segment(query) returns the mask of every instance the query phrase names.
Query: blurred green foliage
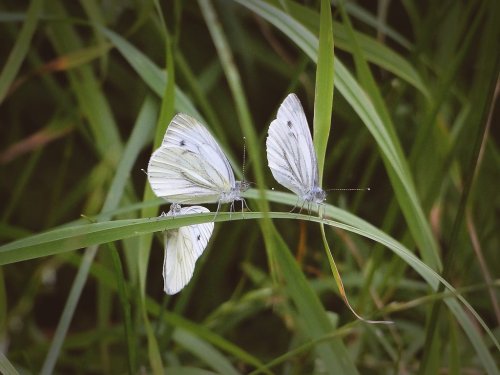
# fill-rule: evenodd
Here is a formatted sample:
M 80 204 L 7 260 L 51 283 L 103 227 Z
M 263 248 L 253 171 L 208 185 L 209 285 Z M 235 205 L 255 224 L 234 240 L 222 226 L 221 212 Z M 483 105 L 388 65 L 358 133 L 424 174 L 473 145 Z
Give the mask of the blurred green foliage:
M 269 373 L 298 374 L 499 373 L 499 199 L 500 164 L 497 98 L 500 61 L 500 1 L 332 1 L 309 1 L 270 0 L 128 1 L 107 0 L 0 2 L 0 371 L 4 373 L 153 373 L 196 374 Z M 162 292 L 163 230 L 213 220 L 213 214 L 166 220 L 149 219 L 168 207 L 149 190 L 143 169 L 173 114 L 180 111 L 195 116 L 213 131 L 240 178 L 244 136 L 248 143 L 246 177 L 256 185 L 247 195 L 253 213 L 218 213 L 214 233 L 188 287 L 172 298 Z M 325 206 L 326 220 L 288 212 L 297 200 L 274 181 L 267 166 L 264 146 L 267 129 L 281 101 L 290 91 L 299 94 L 321 154 L 325 148 L 323 189 L 370 187 L 370 191 L 330 191 Z M 323 223 L 351 305 L 363 318 L 394 321 L 394 325 L 371 325 L 356 319 L 339 295 L 316 224 Z M 328 35 L 318 38 L 331 16 L 335 49 L 333 115 L 330 128 Z

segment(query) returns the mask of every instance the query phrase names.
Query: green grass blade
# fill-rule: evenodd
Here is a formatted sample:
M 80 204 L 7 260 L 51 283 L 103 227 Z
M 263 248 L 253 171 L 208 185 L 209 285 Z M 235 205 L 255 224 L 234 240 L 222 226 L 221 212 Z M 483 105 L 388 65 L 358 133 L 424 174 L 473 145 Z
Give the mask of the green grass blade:
M 93 244 L 86 249 L 85 255 L 79 268 L 71 289 L 70 294 L 66 303 L 50 348 L 41 371 L 42 374 L 48 374 L 53 373 L 54 368 L 69 327 L 88 276 L 88 272 L 97 252 L 97 245 Z M 116 173 L 103 208 L 103 213 L 115 208 L 119 203 L 128 180 L 128 175 L 144 143 L 144 137 L 150 135 L 147 128 L 148 122 L 144 126 L 143 123 L 154 110 L 151 100 L 146 100 L 143 109 L 140 114 L 132 135 L 127 145 L 125 154 L 121 160 Z
M 35 257 L 73 250 L 89 245 L 104 243 L 130 236 L 135 236 L 162 230 L 177 228 L 181 226 L 213 221 L 213 214 L 202 214 L 200 215 L 191 215 L 173 220 L 168 218 L 156 219 L 138 219 L 90 224 L 73 228 L 64 228 L 45 234 L 38 235 L 0 247 L 0 265 L 6 261 L 4 256 L 6 252 L 12 252 L 17 256 L 24 251 L 27 243 L 31 243 L 29 252 Z M 325 217 L 335 217 L 343 222 L 336 222 L 311 216 L 288 213 L 269 213 L 270 218 L 292 219 L 293 218 L 330 225 L 362 235 L 375 241 L 392 250 L 417 272 L 435 291 L 441 281 L 451 291 L 455 293 L 454 288 L 445 280 L 414 255 L 409 250 L 386 234 L 359 218 L 342 210 L 329 205 L 325 205 Z M 494 361 L 485 343 L 467 314 L 456 300 L 446 298 L 445 302 L 454 314 L 484 362 L 487 369 L 496 369 Z M 250 220 L 264 217 L 262 213 L 251 212 L 247 213 L 218 213 L 215 222 L 241 219 Z M 500 345 L 479 315 L 461 295 L 454 294 L 461 301 L 474 316 L 488 334 L 496 348 L 500 349 Z M 272 201 L 286 203 L 293 205 L 296 200 L 292 194 L 268 192 L 267 196 Z M 281 265 L 289 272 L 284 274 L 295 275 L 287 267 L 298 267 L 288 251 L 281 251 L 280 258 Z M 286 279 L 290 289 L 303 293 L 310 287 L 301 284 L 305 281 L 301 272 L 302 277 Z M 314 311 L 315 302 L 306 298 L 297 299 L 297 305 L 305 311 Z M 67 229 L 73 229 L 69 235 L 71 241 L 64 240 L 68 236 Z M 251 196 L 257 196 L 255 191 Z M 22 260 L 22 257 L 14 260 Z
M 400 205 L 414 239 L 422 253 L 424 259 L 435 269 L 441 269 L 441 264 L 438 255 L 438 247 L 422 209 L 405 159 L 398 141 L 389 123 L 385 123 L 371 99 L 352 76 L 339 59 L 336 59 L 335 78 L 335 86 L 348 102 L 374 137 L 381 151 L 394 189 Z M 282 11 L 260 0 L 250 0 L 239 3 L 252 10 L 278 28 L 303 50 L 313 61 L 317 61 L 318 51 L 318 39 L 298 22 Z
M 159 375 L 164 372 L 164 367 L 158 344 L 149 320 L 145 305 L 146 295 L 147 272 L 153 240 L 152 234 L 139 237 L 137 256 L 137 272 L 139 280 L 139 289 L 141 300 L 141 309 L 147 336 L 149 360 L 154 374 Z M 161 95 L 162 99 L 159 117 L 156 126 L 153 148 L 157 148 L 161 143 L 168 125 L 174 114 L 176 98 L 175 91 L 175 78 L 174 59 L 173 57 L 175 46 L 164 23 L 162 22 L 163 32 L 166 38 L 166 60 L 167 68 L 164 73 L 166 84 Z M 141 212 L 141 217 L 153 217 L 157 215 L 157 207 L 146 207 Z M 148 201 L 156 196 L 151 189 L 146 179 L 143 200 Z M 161 20 L 163 21 L 161 13 L 161 8 L 158 2 L 156 2 L 156 7 Z
M 320 28 L 317 59 L 316 82 L 314 109 L 314 129 L 313 134 L 314 144 L 317 155 L 319 178 L 318 183 L 321 184 L 328 141 L 330 134 L 334 88 L 334 48 L 331 10 L 329 0 L 321 0 Z
M 178 344 L 182 346 L 188 351 L 199 358 L 208 365 L 215 371 L 220 374 L 236 375 L 240 374 L 227 359 L 217 350 L 213 346 L 190 333 L 181 329 L 176 329 L 173 334 L 173 338 Z
M 0 352 L 0 373 L 4 374 L 5 375 L 19 375 L 19 373 L 2 352 Z
M 20 68 L 26 56 L 31 45 L 31 41 L 35 32 L 38 22 L 39 16 L 41 12 L 43 4 L 43 0 L 32 0 L 30 5 L 27 11 L 25 20 L 14 46 L 7 59 L 0 74 L 0 105 L 2 104 L 14 79 Z
M 249 154 L 254 158 L 253 169 L 257 185 L 262 192 L 265 185 L 264 180 L 264 174 L 260 155 L 257 135 L 254 129 L 253 122 L 243 89 L 241 79 L 227 41 L 211 2 L 207 0 L 199 0 L 199 4 L 216 48 L 230 88 L 236 109 L 240 126 L 247 141 Z M 268 211 L 267 204 L 263 199 L 259 201 L 260 210 L 264 211 Z
M 286 244 L 265 215 L 261 225 L 272 270 L 277 266 L 285 277 L 288 291 L 291 297 L 297 305 L 308 329 L 308 334 L 315 338 L 333 328 L 318 298 L 312 291 L 307 283 L 306 278 L 296 264 L 288 249 Z M 241 81 L 225 37 L 212 5 L 210 1 L 198 0 L 215 44 L 230 86 L 236 106 L 239 119 L 243 130 L 248 140 L 249 152 L 254 158 L 254 171 L 259 191 L 263 194 L 264 187 L 262 165 L 259 155 L 259 147 L 242 87 Z M 331 344 L 319 344 L 316 348 L 317 353 L 329 373 L 341 372 L 347 374 L 356 373 L 355 367 L 349 359 L 346 349 L 340 339 L 334 339 Z M 259 205 L 264 212 L 268 211 L 268 204 L 262 197 L 259 201 Z
M 355 30 L 355 34 L 361 48 L 368 61 L 384 69 L 417 88 L 428 100 L 431 96 L 429 88 L 415 68 L 404 58 L 393 50 L 372 37 Z M 286 4 L 285 12 L 307 30 L 317 36 L 319 29 L 319 16 L 317 12 L 309 7 L 296 2 L 285 0 L 267 0 L 256 2 L 252 0 L 248 2 L 241 1 L 241 5 L 248 7 L 248 8 L 266 12 L 271 16 L 275 15 L 275 8 L 280 10 L 282 3 Z M 349 33 L 345 26 L 341 23 L 333 21 L 333 28 L 335 31 L 334 40 L 336 48 L 342 50 L 349 52 L 354 51 L 350 42 Z
M 72 91 L 75 96 L 80 109 L 87 120 L 97 149 L 100 154 L 109 165 L 116 166 L 123 151 L 123 147 L 117 125 L 107 99 L 101 89 L 99 80 L 89 65 L 84 65 L 76 69 L 70 70 L 66 72 Z M 81 37 L 70 23 L 58 22 L 50 23 L 50 29 L 51 41 L 58 54 L 63 55 L 76 50 L 82 50 L 83 46 L 83 42 Z M 51 12 L 53 16 L 63 19 L 69 18 L 64 4 L 60 2 L 47 2 L 47 12 Z
M 100 28 L 101 32 L 106 36 L 143 80 L 159 97 L 163 97 L 167 81 L 167 73 L 163 71 L 156 65 L 144 54 L 129 42 L 116 33 L 108 29 Z M 178 111 L 189 114 L 199 119 L 204 119 L 193 105 L 189 99 L 180 89 L 176 88 L 175 93 L 175 107 Z
M 129 375 L 135 374 L 137 370 L 137 351 L 136 336 L 134 332 L 131 315 L 130 302 L 129 304 L 130 297 L 127 289 L 125 277 L 119 254 L 115 246 L 111 242 L 109 250 L 110 251 L 114 270 L 120 304 L 124 322 L 124 328 L 125 338 L 127 345 L 127 358 Z

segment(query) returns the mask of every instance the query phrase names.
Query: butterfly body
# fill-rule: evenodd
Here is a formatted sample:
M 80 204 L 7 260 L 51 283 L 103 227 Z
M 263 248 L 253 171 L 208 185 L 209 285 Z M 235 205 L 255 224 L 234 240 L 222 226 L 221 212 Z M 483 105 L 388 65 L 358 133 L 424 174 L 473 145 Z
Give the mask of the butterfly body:
M 326 197 L 326 192 L 322 189 L 319 187 L 315 186 L 309 191 L 304 195 L 300 198 L 304 201 L 309 202 L 313 202 L 319 204 L 323 203 L 325 201 Z

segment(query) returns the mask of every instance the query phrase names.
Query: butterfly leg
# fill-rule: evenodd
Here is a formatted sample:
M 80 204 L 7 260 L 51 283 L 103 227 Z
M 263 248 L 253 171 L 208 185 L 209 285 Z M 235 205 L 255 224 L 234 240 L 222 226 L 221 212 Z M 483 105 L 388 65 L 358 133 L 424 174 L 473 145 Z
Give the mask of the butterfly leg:
M 324 206 L 322 204 L 318 203 L 317 203 L 318 209 L 317 207 L 318 215 L 322 220 L 324 217 Z
M 298 197 L 297 200 L 294 206 L 289 212 L 291 213 L 298 207 L 299 199 Z M 301 209 L 299 212 L 300 214 Z
M 304 208 L 304 207 L 306 203 L 306 201 L 304 200 L 299 211 L 299 215 L 301 213 Z
M 216 211 L 214 216 L 213 220 L 214 222 L 219 212 L 221 203 L 219 200 L 218 203 Z
M 251 210 L 247 204 L 246 200 L 243 198 L 241 199 L 242 203 L 242 213 L 243 211 L 243 204 L 244 206 L 247 210 L 251 212 Z

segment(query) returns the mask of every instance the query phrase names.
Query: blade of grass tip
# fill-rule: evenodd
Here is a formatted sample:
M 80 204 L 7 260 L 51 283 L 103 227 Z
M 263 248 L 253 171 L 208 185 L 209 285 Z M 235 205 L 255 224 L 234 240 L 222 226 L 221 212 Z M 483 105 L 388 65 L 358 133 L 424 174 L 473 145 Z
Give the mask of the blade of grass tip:
M 327 241 L 325 232 L 324 225 L 321 225 L 321 230 L 323 242 L 328 258 L 331 270 L 337 285 L 340 294 L 346 305 L 357 318 L 362 321 L 366 323 L 375 324 L 393 324 L 393 321 L 385 321 L 369 320 L 362 317 L 356 312 L 350 304 L 348 300 L 342 280 Z
M 314 109 L 313 137 L 317 158 L 319 175 L 319 179 L 318 183 L 321 184 L 323 173 L 327 144 L 330 133 L 334 90 L 334 48 L 331 9 L 329 0 L 321 0 L 320 23 L 319 41 L 317 58 L 316 81 Z
M 119 164 L 101 212 L 109 212 L 117 207 L 121 199 L 131 169 L 142 147 L 145 143 L 145 139 L 149 136 L 153 122 L 148 120 L 155 111 L 154 105 L 151 98 L 146 98 L 131 135 Z M 42 367 L 41 374 L 52 374 L 63 343 L 82 291 L 88 276 L 89 270 L 97 251 L 98 246 L 94 245 L 86 249 L 66 303 L 46 358 Z M 103 216 L 102 221 L 109 220 L 110 216 Z
M 334 55 L 333 34 L 330 4 L 328 0 L 322 0 L 321 4 L 320 19 L 320 29 L 318 55 L 316 75 L 316 84 L 314 114 L 314 137 L 315 147 L 318 154 L 318 166 L 321 180 L 331 122 L 333 98 L 334 86 Z M 325 249 L 333 275 L 338 287 L 340 293 L 345 303 L 357 318 L 368 323 L 375 323 L 388 324 L 393 322 L 367 320 L 358 315 L 349 303 L 340 275 L 335 263 L 325 235 L 324 225 L 322 223 L 320 226 Z
M 22 63 L 30 48 L 32 38 L 38 23 L 39 16 L 42 10 L 43 0 L 32 0 L 30 5 L 27 11 L 25 21 L 16 39 L 15 45 L 9 55 L 1 73 L 0 74 L 0 105 L 2 104 L 15 77 L 19 70 Z
M 318 55 L 316 75 L 316 84 L 314 110 L 314 142 L 318 158 L 318 167 L 321 181 L 322 177 L 327 144 L 331 126 L 332 106 L 333 102 L 334 82 L 334 56 L 333 33 L 330 4 L 328 0 L 321 0 L 320 25 Z M 387 323 L 366 320 L 357 314 L 348 301 L 342 281 L 327 241 L 323 224 L 320 225 L 325 251 L 328 258 L 332 273 L 337 284 L 340 293 L 345 303 L 357 318 L 363 321 L 371 323 Z
M 7 358 L 1 351 L 0 354 L 0 373 L 6 375 L 19 375 L 19 373 Z
M 137 366 L 137 348 L 135 342 L 135 336 L 131 316 L 130 300 L 127 291 L 126 283 L 122 265 L 118 252 L 114 243 L 108 243 L 108 246 L 112 261 L 117 287 L 124 323 L 124 330 L 127 349 L 127 361 L 129 373 L 131 375 L 136 374 Z

